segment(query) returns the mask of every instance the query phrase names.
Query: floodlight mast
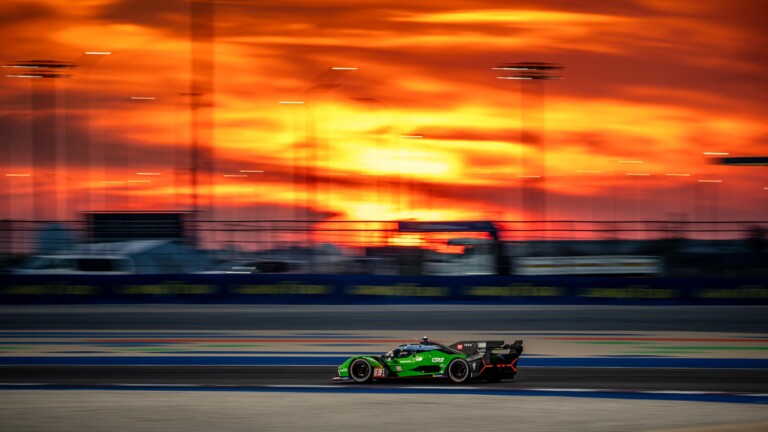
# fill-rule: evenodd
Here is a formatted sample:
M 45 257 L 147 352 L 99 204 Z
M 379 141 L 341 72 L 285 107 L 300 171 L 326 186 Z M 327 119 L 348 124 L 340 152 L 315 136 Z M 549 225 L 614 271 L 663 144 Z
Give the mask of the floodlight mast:
M 32 187 L 34 192 L 32 196 L 32 214 L 35 221 L 57 218 L 62 207 L 61 198 L 61 193 L 58 188 L 51 188 L 46 185 L 60 183 L 59 156 L 56 151 L 56 138 L 52 139 L 47 135 L 52 131 L 56 131 L 59 114 L 56 104 L 56 79 L 73 78 L 71 71 L 78 67 L 74 62 L 51 60 L 24 60 L 6 63 L 1 67 L 10 70 L 4 77 L 11 78 L 32 79 L 31 93 L 32 97 Z M 42 115 L 50 112 L 55 113 L 51 116 Z
M 21 70 L 17 73 L 6 74 L 6 77 L 13 78 L 45 78 L 49 79 L 62 78 L 72 78 L 74 75 L 62 72 L 72 70 L 77 67 L 76 63 L 51 60 L 29 60 L 25 61 L 18 61 L 7 63 L 1 67 L 5 68 Z
M 86 93 L 88 91 L 88 74 L 98 60 L 112 54 L 110 51 L 86 51 L 73 61 L 41 59 L 14 61 L 3 64 L 1 68 L 8 69 L 4 77 L 32 79 L 32 112 L 57 112 L 55 94 L 58 79 L 75 78 L 74 70 L 80 69 L 78 76 L 85 80 Z M 46 129 L 54 128 L 59 114 L 48 117 L 33 115 L 33 156 L 35 169 L 39 175 L 35 177 L 35 188 L 39 186 L 38 182 L 43 179 L 42 172 L 48 170 L 59 178 L 53 180 L 62 186 L 62 190 L 66 189 L 67 178 L 66 169 L 75 159 L 68 147 L 58 157 L 49 147 L 56 144 L 46 136 Z M 33 197 L 33 218 L 38 219 L 45 216 L 43 210 L 48 207 L 55 215 L 61 210 L 64 215 L 68 215 L 67 206 L 68 200 L 66 195 L 61 201 L 60 209 L 56 203 L 60 200 L 55 198 L 53 206 L 44 198 L 35 193 Z M 90 156 L 92 138 L 90 130 L 84 136 L 85 146 Z M 90 125 L 90 99 L 87 95 L 85 124 Z M 38 162 L 55 159 L 56 167 L 44 166 Z M 92 173 L 93 171 L 92 160 L 88 160 L 89 181 L 93 183 Z M 66 128 L 67 141 L 71 140 L 72 128 Z M 59 166 L 57 158 L 63 157 L 64 164 Z M 68 122 L 66 108 L 64 112 L 64 122 Z M 91 191 L 87 193 L 89 201 Z M 68 101 L 67 96 L 62 101 Z
M 505 71 L 504 75 L 497 76 L 496 79 L 521 81 L 520 89 L 521 107 L 520 111 L 521 121 L 521 141 L 523 145 L 533 150 L 530 155 L 521 154 L 519 161 L 519 173 L 518 178 L 521 183 L 522 209 L 527 218 L 546 222 L 547 217 L 546 194 L 546 147 L 544 137 L 544 81 L 563 79 L 557 72 L 565 68 L 561 65 L 553 63 L 533 62 L 516 62 L 512 63 L 502 63 L 491 69 L 498 71 Z

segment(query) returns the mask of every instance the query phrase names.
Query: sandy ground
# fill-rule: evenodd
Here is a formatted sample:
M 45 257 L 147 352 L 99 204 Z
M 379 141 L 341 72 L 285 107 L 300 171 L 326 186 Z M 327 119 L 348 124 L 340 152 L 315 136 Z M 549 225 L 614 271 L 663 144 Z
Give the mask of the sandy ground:
M 456 395 L 339 394 L 299 393 L 149 391 L 80 391 L 14 390 L 0 392 L 0 430 L 17 432 L 36 431 L 58 432 L 121 431 L 269 431 L 274 430 L 318 432 L 432 430 L 442 429 L 484 431 L 514 430 L 533 431 L 651 431 L 704 432 L 725 431 L 740 432 L 768 430 L 768 411 L 763 405 L 719 403 L 543 397 L 515 397 Z

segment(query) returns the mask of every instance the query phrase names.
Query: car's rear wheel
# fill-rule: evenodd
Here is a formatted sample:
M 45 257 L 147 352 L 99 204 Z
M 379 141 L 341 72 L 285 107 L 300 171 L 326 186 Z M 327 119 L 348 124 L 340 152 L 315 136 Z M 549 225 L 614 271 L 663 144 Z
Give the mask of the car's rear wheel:
M 449 378 L 452 382 L 457 383 L 464 383 L 469 379 L 470 375 L 470 368 L 468 362 L 463 359 L 459 358 L 454 360 L 449 364 L 447 369 Z
M 364 383 L 370 381 L 372 377 L 373 370 L 370 364 L 364 359 L 355 359 L 351 364 L 349 368 L 350 376 L 354 381 L 360 383 Z

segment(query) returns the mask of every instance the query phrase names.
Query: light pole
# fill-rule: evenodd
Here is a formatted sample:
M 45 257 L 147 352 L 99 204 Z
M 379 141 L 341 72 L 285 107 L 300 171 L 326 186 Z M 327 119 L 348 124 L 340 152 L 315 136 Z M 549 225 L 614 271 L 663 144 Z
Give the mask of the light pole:
M 199 239 L 197 238 L 200 215 L 199 194 L 199 173 L 201 166 L 201 160 L 209 159 L 203 153 L 209 156 L 208 136 L 202 137 L 200 132 L 201 124 L 211 120 L 211 115 L 200 117 L 199 110 L 203 105 L 200 100 L 204 93 L 193 91 L 186 93 L 181 93 L 180 96 L 189 96 L 189 119 L 190 123 L 189 128 L 189 186 L 191 213 L 190 229 L 191 237 L 190 242 L 192 246 L 196 246 Z M 194 79 L 191 85 L 193 90 L 197 88 L 198 83 Z M 211 187 L 214 182 L 211 175 L 208 179 Z
M 238 208 L 242 203 L 243 201 L 240 196 L 239 192 L 245 192 L 246 188 L 242 187 L 244 180 L 233 180 L 236 179 L 244 179 L 249 176 L 239 171 L 237 174 L 222 174 L 222 177 L 227 178 L 232 183 L 221 183 L 225 190 L 233 190 L 237 198 L 228 200 L 230 208 L 230 215 L 228 219 L 229 227 L 228 229 L 225 225 L 224 231 L 229 230 L 230 234 L 230 244 L 237 245 L 238 241 L 243 239 L 238 239 L 238 230 L 244 219 L 238 219 Z M 223 208 L 222 211 L 218 212 L 223 217 L 219 220 L 220 224 L 224 220 L 223 216 L 227 214 L 225 213 Z M 247 196 L 246 192 L 241 194 Z
M 544 222 L 545 234 L 541 237 L 546 238 L 546 222 L 547 218 L 546 197 L 546 145 L 544 137 L 544 81 L 562 79 L 556 72 L 565 68 L 558 64 L 538 62 L 499 63 L 493 70 L 506 71 L 505 75 L 497 76 L 497 79 L 520 81 L 521 114 L 521 142 L 527 148 L 520 154 L 520 173 L 518 177 L 521 183 L 523 212 L 527 218 Z
M 57 146 L 57 127 L 56 88 L 54 83 L 57 79 L 72 78 L 71 71 L 77 67 L 74 63 L 51 60 L 30 60 L 7 63 L 1 67 L 13 70 L 5 77 L 32 79 L 32 176 L 34 192 L 33 201 L 33 219 L 38 222 L 48 217 L 56 218 L 58 214 L 60 197 L 57 184 L 59 153 Z M 53 189 L 49 194 L 47 186 Z
M 298 163 L 299 165 L 299 148 L 297 129 L 297 123 L 295 111 L 295 107 L 305 105 L 305 101 L 279 101 L 278 103 L 289 108 L 291 115 L 292 136 L 293 140 L 292 147 L 292 165 L 293 201 L 293 217 L 294 221 L 300 220 L 300 198 L 299 187 L 301 178 L 299 174 Z
M 317 134 L 315 111 L 315 102 L 336 87 L 336 82 L 347 73 L 359 69 L 355 67 L 346 67 L 336 66 L 328 69 L 317 75 L 305 90 L 303 100 L 285 101 L 279 103 L 287 105 L 303 105 L 305 109 L 305 143 L 307 147 L 305 153 L 305 166 L 304 173 L 306 208 L 306 216 L 307 246 L 310 251 L 310 269 L 315 270 L 315 255 L 313 251 L 314 241 L 312 234 L 313 228 L 313 221 L 318 201 L 318 191 L 322 187 L 319 173 L 320 145 Z
M 322 197 L 324 192 L 328 198 L 331 190 L 322 190 L 330 188 L 330 182 L 325 176 L 321 176 L 321 165 L 329 172 L 329 150 L 330 146 L 328 136 L 323 140 L 318 136 L 317 119 L 315 108 L 319 105 L 315 101 L 324 98 L 332 90 L 338 87 L 337 82 L 349 72 L 358 71 L 357 67 L 334 66 L 316 76 L 311 85 L 305 92 L 305 98 L 308 102 L 306 112 L 309 116 L 307 123 L 308 143 L 310 150 L 308 165 L 310 170 L 307 175 L 310 189 L 309 190 L 311 198 L 308 203 L 308 220 L 314 219 L 313 214 L 318 204 L 318 196 Z M 326 128 L 331 127 L 326 106 L 325 114 Z
M 243 202 L 246 215 L 249 204 L 253 206 L 253 212 L 252 221 L 255 228 L 254 236 L 252 238 L 252 242 L 256 245 L 257 249 L 262 246 L 259 245 L 269 243 L 262 239 L 262 224 L 261 220 L 264 219 L 264 215 L 260 213 L 260 205 L 263 205 L 263 201 L 259 202 L 262 195 L 260 193 L 262 179 L 265 174 L 265 170 L 257 169 L 242 169 L 238 171 L 252 178 L 249 187 L 244 188 L 246 198 Z M 252 200 L 248 200 L 251 196 L 256 197 Z
M 65 147 L 57 150 L 56 129 L 57 118 L 56 107 L 56 88 L 43 88 L 43 81 L 59 78 L 74 78 L 72 72 L 76 67 L 84 71 L 79 75 L 84 77 L 87 95 L 85 123 L 88 128 L 85 135 L 85 147 L 88 153 L 88 174 L 89 184 L 96 180 L 92 172 L 94 163 L 90 132 L 90 93 L 88 87 L 88 79 L 91 70 L 101 58 L 111 54 L 107 51 L 86 51 L 73 62 L 67 62 L 52 60 L 35 60 L 12 62 L 2 66 L 14 70 L 6 77 L 35 79 L 33 83 L 33 153 L 34 165 L 39 174 L 48 170 L 48 176 L 37 175 L 35 179 L 36 195 L 42 190 L 39 182 L 49 178 L 54 183 L 53 214 L 57 214 L 60 209 L 65 216 L 68 212 L 67 202 L 70 197 L 66 194 L 59 204 L 58 186 L 68 189 L 68 170 L 80 161 L 72 147 L 77 138 L 71 133 L 75 128 L 66 127 Z M 36 202 L 33 211 L 37 220 L 42 216 L 42 211 Z M 65 110 L 64 121 L 68 123 L 70 113 Z M 63 104 L 66 108 L 67 97 L 65 88 Z M 36 196 L 36 201 L 45 201 L 44 197 Z M 91 198 L 88 191 L 87 201 Z M 63 162 L 60 168 L 58 162 Z
M 190 0 L 189 4 L 190 56 L 189 106 L 190 118 L 189 128 L 192 207 L 191 236 L 190 242 L 194 247 L 200 244 L 200 211 L 198 199 L 199 171 L 203 169 L 208 195 L 207 215 L 210 220 L 215 219 L 215 188 L 217 179 L 214 174 L 215 170 L 215 70 L 215 49 L 216 9 L 215 2 L 211 0 Z M 215 236 L 211 241 L 216 241 Z
M 14 166 L 14 147 L 18 148 L 23 146 L 13 146 L 14 138 L 18 123 L 23 119 L 29 116 L 29 114 L 23 113 L 11 113 L 0 117 L 0 150 L 3 150 L 0 154 L 0 161 L 2 161 L 2 167 L 6 172 L 5 177 L 29 177 L 29 174 L 19 174 L 14 171 L 18 171 L 19 167 Z M 13 201 L 13 189 L 9 178 L 8 187 L 8 192 L 3 194 L 3 210 L 1 214 L 3 217 L 7 215 L 8 219 L 12 219 L 11 212 L 14 207 L 18 207 L 18 203 L 14 206 L 10 205 Z
M 96 152 L 94 148 L 94 141 L 93 130 L 91 127 L 91 112 L 92 98 L 90 84 L 90 73 L 99 61 L 113 53 L 107 51 L 86 51 L 74 62 L 82 68 L 86 95 L 85 106 L 86 104 L 84 123 L 87 127 L 84 137 L 84 146 L 87 150 L 88 154 L 88 171 L 87 178 L 89 187 L 88 188 L 86 200 L 86 208 L 90 208 L 94 207 L 92 186 L 96 183 L 98 177 L 95 172 L 98 161 L 96 157 Z

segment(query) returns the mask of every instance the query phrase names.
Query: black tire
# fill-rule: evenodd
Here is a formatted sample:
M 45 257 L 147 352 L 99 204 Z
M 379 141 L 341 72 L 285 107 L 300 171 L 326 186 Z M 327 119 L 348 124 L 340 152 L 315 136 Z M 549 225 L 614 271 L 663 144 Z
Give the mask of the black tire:
M 364 359 L 355 359 L 351 364 L 349 368 L 349 374 L 353 381 L 360 383 L 364 383 L 370 381 L 372 378 L 373 373 L 373 369 L 371 365 Z
M 468 381 L 470 377 L 470 369 L 469 365 L 467 361 L 461 358 L 457 358 L 452 361 L 448 366 L 447 371 L 448 376 L 451 381 L 455 383 L 464 383 Z

